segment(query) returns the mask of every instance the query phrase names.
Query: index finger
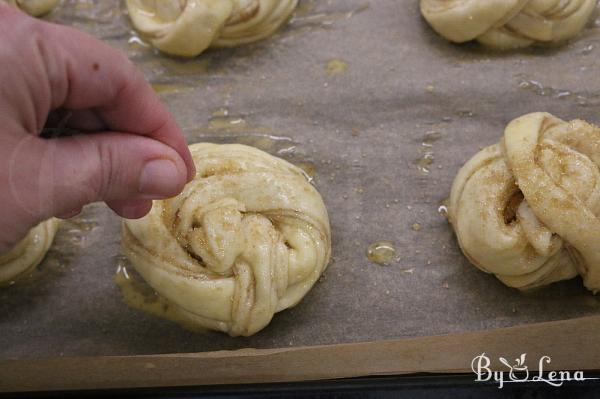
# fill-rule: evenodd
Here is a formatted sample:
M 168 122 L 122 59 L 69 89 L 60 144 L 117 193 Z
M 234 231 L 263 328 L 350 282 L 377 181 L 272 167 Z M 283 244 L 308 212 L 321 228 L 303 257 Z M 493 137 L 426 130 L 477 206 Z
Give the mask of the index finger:
M 146 136 L 157 140 L 175 149 L 185 162 L 188 170 L 188 180 L 195 174 L 194 164 L 181 129 L 146 80 L 143 75 L 123 53 L 103 43 L 90 35 L 72 28 L 36 21 L 38 35 L 33 35 L 34 45 L 45 68 L 45 77 L 50 88 L 51 109 L 62 107 L 75 110 L 86 109 L 93 109 L 110 130 Z

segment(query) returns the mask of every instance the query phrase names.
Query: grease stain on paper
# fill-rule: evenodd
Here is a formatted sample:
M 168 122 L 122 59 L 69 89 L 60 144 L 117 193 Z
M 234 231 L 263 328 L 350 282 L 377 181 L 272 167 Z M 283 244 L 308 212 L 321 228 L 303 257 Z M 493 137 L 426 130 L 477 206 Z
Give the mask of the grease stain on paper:
M 381 240 L 373 243 L 368 246 L 367 251 L 367 258 L 372 262 L 382 265 L 390 265 L 393 261 L 396 255 L 396 250 L 393 242 L 385 240 Z
M 342 74 L 346 72 L 348 68 L 348 63 L 340 59 L 332 59 L 330 60 L 329 60 L 326 66 L 326 70 L 328 75 L 335 75 Z
M 133 268 L 129 266 L 129 263 L 126 257 L 119 255 L 117 258 L 118 267 L 113 279 L 121 292 L 123 301 L 131 308 L 161 318 L 177 323 L 185 329 L 195 332 L 203 332 L 207 330 L 197 326 L 190 321 L 191 316 L 187 316 L 184 310 L 173 304 L 153 290 Z
M 600 93 L 577 92 L 571 90 L 556 88 L 546 85 L 537 80 L 527 79 L 521 75 L 518 75 L 518 88 L 529 91 L 539 96 L 562 100 L 568 100 L 573 102 L 580 106 L 595 106 L 600 105 Z

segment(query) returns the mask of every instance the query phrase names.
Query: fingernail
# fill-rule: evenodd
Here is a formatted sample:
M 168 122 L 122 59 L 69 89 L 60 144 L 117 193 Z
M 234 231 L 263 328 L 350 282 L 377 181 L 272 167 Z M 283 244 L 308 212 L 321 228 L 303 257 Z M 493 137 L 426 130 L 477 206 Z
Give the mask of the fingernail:
M 177 195 L 181 189 L 182 177 L 174 162 L 166 159 L 156 159 L 147 162 L 144 166 L 140 176 L 139 187 L 139 192 L 148 196 L 156 198 L 167 198 Z
M 188 171 L 188 176 L 187 181 L 188 183 L 192 181 L 195 177 L 197 172 L 197 170 L 194 164 L 192 162 L 190 169 L 189 173 Z

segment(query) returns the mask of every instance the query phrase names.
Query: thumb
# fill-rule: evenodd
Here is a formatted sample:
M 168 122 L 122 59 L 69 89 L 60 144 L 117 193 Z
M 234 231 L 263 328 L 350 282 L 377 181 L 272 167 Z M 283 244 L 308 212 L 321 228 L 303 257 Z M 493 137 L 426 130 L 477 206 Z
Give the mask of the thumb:
M 63 216 L 75 214 L 86 204 L 98 201 L 105 201 L 120 215 L 127 218 L 141 217 L 148 212 L 151 206 L 150 200 L 169 198 L 180 193 L 187 181 L 188 174 L 186 164 L 177 152 L 167 145 L 155 140 L 141 136 L 121 133 L 97 133 L 92 134 L 46 140 L 33 136 L 24 136 L 15 148 L 9 161 L 9 174 L 10 190 L 15 204 L 33 218 L 32 224 L 53 216 Z

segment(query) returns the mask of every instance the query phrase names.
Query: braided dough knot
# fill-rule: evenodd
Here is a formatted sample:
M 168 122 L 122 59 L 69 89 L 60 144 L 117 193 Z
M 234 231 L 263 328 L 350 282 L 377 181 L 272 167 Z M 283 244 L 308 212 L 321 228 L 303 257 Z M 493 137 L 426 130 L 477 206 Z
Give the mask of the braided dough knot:
M 201 53 L 209 47 L 231 47 L 261 40 L 271 35 L 287 21 L 297 6 L 298 0 L 126 0 L 130 16 L 135 27 L 143 35 L 158 49 L 169 54 L 192 57 Z
M 268 324 L 275 313 L 297 304 L 310 289 L 327 266 L 330 255 L 330 230 L 326 209 L 320 196 L 299 168 L 251 147 L 239 145 L 196 144 L 190 147 L 198 171 L 196 177 L 177 198 L 156 202 L 150 214 L 141 220 L 125 222 L 124 249 L 136 269 L 154 289 L 181 310 L 197 325 L 226 332 L 233 336 L 254 334 Z
M 450 197 L 449 216 L 463 252 L 479 268 L 495 275 L 507 285 L 524 290 L 581 275 L 586 287 L 595 292 L 600 290 L 600 164 L 600 129 L 580 120 L 566 122 L 546 113 L 533 113 L 514 120 L 506 128 L 503 142 L 483 149 L 464 165 L 455 179 Z
M 596 6 L 596 0 L 421 0 L 421 13 L 435 31 L 448 40 L 459 43 L 474 40 L 493 48 L 505 49 L 526 47 L 537 42 L 546 43 L 562 42 L 576 36 L 584 27 Z

